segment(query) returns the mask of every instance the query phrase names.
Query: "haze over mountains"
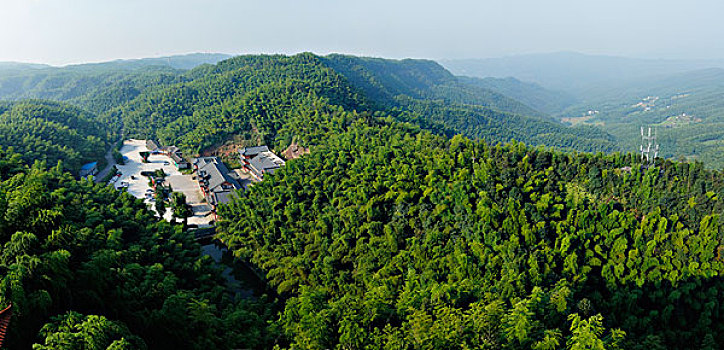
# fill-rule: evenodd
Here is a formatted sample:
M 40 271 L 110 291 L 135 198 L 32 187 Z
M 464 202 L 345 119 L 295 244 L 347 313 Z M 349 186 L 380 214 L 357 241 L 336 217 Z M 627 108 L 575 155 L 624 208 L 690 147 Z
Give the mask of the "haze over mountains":
M 163 65 L 178 69 L 190 69 L 202 64 L 214 64 L 224 59 L 231 57 L 232 55 L 220 53 L 190 53 L 188 54 L 164 56 L 160 57 L 129 59 L 121 59 L 110 61 L 91 63 L 70 64 L 62 66 L 56 66 L 44 64 L 27 63 L 19 62 L 0 62 L 0 70 L 11 70 L 18 71 L 38 69 L 59 69 L 63 68 L 88 69 L 99 68 L 132 69 L 147 66 L 156 66 Z
M 556 53 L 475 60 L 440 60 L 449 71 L 430 60 L 388 60 L 339 55 L 326 56 L 321 62 L 344 76 L 354 89 L 361 89 L 367 97 L 385 108 L 411 108 L 430 117 L 450 132 L 459 132 L 472 137 L 488 137 L 501 141 L 513 138 L 533 143 L 567 148 L 576 145 L 580 151 L 597 149 L 636 151 L 638 147 L 637 134 L 641 125 L 657 126 L 661 133 L 662 156 L 699 159 L 716 168 L 724 166 L 724 161 L 718 156 L 724 136 L 720 131 L 722 86 L 720 78 L 724 73 L 717 60 L 650 60 L 568 53 Z M 190 54 L 177 56 L 54 67 L 8 63 L 0 64 L 0 99 L 10 100 L 36 98 L 66 101 L 79 104 L 96 113 L 107 115 L 109 106 L 119 107 L 141 95 L 145 90 L 154 91 L 166 86 L 171 89 L 196 79 L 204 70 L 189 70 L 200 65 L 213 64 L 230 56 L 222 54 Z M 553 139 L 572 133 L 579 133 L 585 129 L 569 130 L 559 122 L 595 129 L 593 140 L 607 140 L 608 146 L 590 146 Z M 501 113 L 487 121 L 488 128 L 469 127 L 481 121 L 480 114 Z M 640 109 L 630 108 L 650 96 L 660 103 Z M 542 123 L 546 128 L 533 127 L 536 133 L 513 131 L 531 123 Z M 662 101 L 679 95 L 687 97 L 677 99 L 674 107 Z M 693 117 L 681 123 L 669 122 L 685 114 Z M 442 113 L 436 100 L 446 104 Z M 493 125 L 509 125 L 498 129 Z
M 720 168 L 724 165 L 722 157 L 724 134 L 721 122 L 724 118 L 724 112 L 720 101 L 724 100 L 724 60 L 659 60 L 587 55 L 565 52 L 560 53 L 514 56 L 473 60 L 441 60 L 442 64 L 455 74 L 490 79 L 485 77 L 505 77 L 525 93 L 518 95 L 518 99 L 566 123 L 594 125 L 615 136 L 621 149 L 627 151 L 636 151 L 640 144 L 640 126 L 651 126 L 660 133 L 661 155 L 665 157 L 696 159 L 704 161 L 709 167 Z M 535 84 L 546 91 L 537 93 L 521 88 L 527 84 Z M 544 99 L 530 100 L 530 96 L 544 96 Z M 500 87 L 490 86 L 494 90 L 505 93 Z M 515 93 L 507 92 L 510 97 Z
M 522 55 L 493 58 L 457 60 L 440 60 L 440 63 L 454 74 L 459 75 L 481 77 L 514 77 L 520 80 L 537 83 L 547 88 L 564 91 L 580 97 L 579 92 L 599 84 L 606 83 L 627 82 L 639 79 L 710 68 L 724 68 L 724 60 L 688 60 L 644 59 L 582 54 L 570 52 L 560 52 L 556 53 Z

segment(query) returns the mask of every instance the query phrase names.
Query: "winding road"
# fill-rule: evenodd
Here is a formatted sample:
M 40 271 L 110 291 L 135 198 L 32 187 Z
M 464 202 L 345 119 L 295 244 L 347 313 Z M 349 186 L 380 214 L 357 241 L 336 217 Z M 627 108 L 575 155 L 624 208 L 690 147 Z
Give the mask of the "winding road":
M 117 163 L 116 162 L 114 157 L 113 156 L 113 151 L 114 147 L 113 144 L 105 155 L 105 158 L 107 163 L 106 167 L 99 172 L 95 177 L 94 175 L 94 179 L 96 183 L 100 183 L 108 174 Z M 122 143 L 122 139 L 118 141 Z

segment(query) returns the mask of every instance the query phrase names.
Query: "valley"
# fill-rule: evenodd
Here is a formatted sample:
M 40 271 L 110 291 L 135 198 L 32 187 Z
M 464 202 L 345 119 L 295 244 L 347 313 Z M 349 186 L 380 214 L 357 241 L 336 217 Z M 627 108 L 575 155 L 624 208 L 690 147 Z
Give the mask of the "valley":
M 0 350 L 720 350 L 724 341 L 724 47 L 723 2 L 565 1 L 196 1 L 0 0 Z
M 721 102 L 724 95 L 724 79 L 723 61 L 652 61 L 600 56 L 591 56 L 561 53 L 539 56 L 522 56 L 509 60 L 509 65 L 501 65 L 500 61 L 488 60 L 489 66 L 482 66 L 480 62 L 449 62 L 448 66 L 455 72 L 473 74 L 481 77 L 487 74 L 494 77 L 511 74 L 529 81 L 517 85 L 537 83 L 540 89 L 569 97 L 566 104 L 559 104 L 557 109 L 547 109 L 550 115 L 564 123 L 577 126 L 594 126 L 611 135 L 621 152 L 636 152 L 640 145 L 639 127 L 644 126 L 657 127 L 663 157 L 670 159 L 685 159 L 704 162 L 710 169 L 722 169 L 724 165 L 723 151 L 724 133 L 723 129 L 724 113 Z
M 11 348 L 61 348 L 69 338 L 76 342 L 98 341 L 99 348 L 156 349 L 195 348 L 213 349 L 450 348 L 529 349 L 586 348 L 591 342 L 610 349 L 697 348 L 724 340 L 724 308 L 716 299 L 723 290 L 724 175 L 720 170 L 717 86 L 702 73 L 688 74 L 606 89 L 597 79 L 590 93 L 549 88 L 544 81 L 457 76 L 433 61 L 303 53 L 294 55 L 185 56 L 183 66 L 148 60 L 56 68 L 29 67 L 0 79 L 0 119 L 6 122 L 0 138 L 0 307 L 13 305 L 7 342 Z M 640 123 L 656 127 L 663 156 L 649 164 L 642 161 L 638 149 Z M 95 162 L 102 169 L 109 149 L 121 174 L 109 183 L 77 178 L 84 164 Z M 22 90 L 5 84 L 22 81 Z

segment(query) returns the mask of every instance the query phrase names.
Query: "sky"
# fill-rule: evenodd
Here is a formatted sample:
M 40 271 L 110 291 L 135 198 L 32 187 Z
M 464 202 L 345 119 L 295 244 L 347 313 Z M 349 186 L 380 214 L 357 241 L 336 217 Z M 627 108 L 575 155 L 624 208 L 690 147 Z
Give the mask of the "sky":
M 724 41 L 719 36 L 724 33 L 724 0 L 608 0 L 602 1 L 580 0 L 451 0 L 439 1 L 417 0 L 261 0 L 0 0 L 0 61 L 32 62 L 58 65 L 128 58 L 154 57 L 195 52 L 217 52 L 233 54 L 260 53 L 294 53 L 306 51 L 324 54 L 333 52 L 391 58 L 422 58 L 443 59 L 496 57 L 509 55 L 566 51 L 644 58 L 724 58 Z

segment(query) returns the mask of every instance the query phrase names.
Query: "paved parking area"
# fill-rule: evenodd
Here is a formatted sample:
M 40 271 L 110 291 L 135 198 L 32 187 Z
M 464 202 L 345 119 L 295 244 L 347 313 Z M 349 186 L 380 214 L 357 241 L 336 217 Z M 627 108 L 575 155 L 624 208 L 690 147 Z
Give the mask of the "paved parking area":
M 188 218 L 188 224 L 194 224 L 202 227 L 210 224 L 208 223 L 214 219 L 211 212 L 212 208 L 206 202 L 203 196 L 196 180 L 193 179 L 194 175 L 186 175 L 180 174 L 167 177 L 166 180 L 171 186 L 173 191 L 178 192 L 182 192 L 186 195 L 187 203 L 191 206 L 194 216 Z
M 145 194 L 150 189 L 148 177 L 141 176 L 141 172 L 162 169 L 167 175 L 166 179 L 171 185 L 173 191 L 182 192 L 186 195 L 187 201 L 192 207 L 195 216 L 189 218 L 188 223 L 202 226 L 207 225 L 214 218 L 210 213 L 210 207 L 206 204 L 196 181 L 192 179 L 192 175 L 183 175 L 173 164 L 170 158 L 164 155 L 150 155 L 147 163 L 143 163 L 139 152 L 148 152 L 145 140 L 126 140 L 120 151 L 122 155 L 128 158 L 125 165 L 116 165 L 122 175 L 114 185 L 117 189 L 124 183 L 128 183 L 128 192 L 135 197 L 141 199 L 155 211 L 154 202 L 145 198 Z M 163 217 L 170 221 L 172 217 L 172 213 L 169 207 Z

